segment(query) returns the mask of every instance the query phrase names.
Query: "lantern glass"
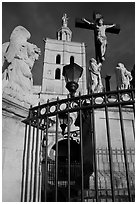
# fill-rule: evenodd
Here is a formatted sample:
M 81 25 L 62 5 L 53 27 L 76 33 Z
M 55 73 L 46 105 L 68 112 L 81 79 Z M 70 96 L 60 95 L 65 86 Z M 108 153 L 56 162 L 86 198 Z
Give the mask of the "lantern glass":
M 68 122 L 68 118 L 67 114 L 63 113 L 61 113 L 60 112 L 59 117 L 60 124 L 66 124 L 66 126 Z
M 82 74 L 83 70 L 84 69 L 77 64 L 73 62 L 70 63 L 70 64 L 63 67 L 63 75 L 65 78 L 66 84 L 66 88 L 67 88 L 69 92 L 71 97 L 74 97 L 75 95 L 75 93 L 78 87 L 78 81 Z
M 62 130 L 62 134 L 64 135 L 66 127 L 67 127 L 68 123 L 68 115 L 64 113 L 60 113 L 59 116 L 60 126 Z
M 74 82 L 78 83 L 78 81 L 82 74 L 83 70 L 84 69 L 75 63 L 71 64 L 70 64 L 63 67 L 63 75 L 65 78 L 66 82 Z
M 73 121 L 72 117 L 69 117 L 69 122 L 68 119 L 68 114 L 64 113 L 60 113 L 59 116 L 60 126 L 62 130 L 62 134 L 64 135 L 66 127 L 69 125 L 70 125 L 74 122 Z

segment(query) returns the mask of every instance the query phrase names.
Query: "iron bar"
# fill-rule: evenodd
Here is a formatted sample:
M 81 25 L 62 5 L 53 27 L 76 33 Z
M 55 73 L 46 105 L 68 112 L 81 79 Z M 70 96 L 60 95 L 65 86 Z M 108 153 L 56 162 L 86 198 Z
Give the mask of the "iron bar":
M 133 103 L 133 108 L 134 118 L 135 116 L 135 103 Z
M 80 109 L 79 113 L 80 115 L 80 138 L 81 152 L 81 201 L 84 202 L 84 179 L 83 164 L 83 139 L 82 130 L 83 132 L 82 125 L 83 125 L 82 122 L 82 110 Z M 81 99 L 80 99 L 79 103 L 81 109 L 81 105 L 83 105 L 81 103 Z M 79 97 L 81 95 L 79 92 Z
M 30 168 L 29 169 L 30 165 L 30 150 L 31 136 L 31 119 L 29 122 L 29 128 L 27 142 L 27 147 L 26 162 L 26 173 L 25 188 L 25 197 L 24 202 L 27 202 L 28 200 L 28 190 L 29 182 Z M 31 116 L 31 112 L 30 110 L 30 114 Z
M 36 191 L 37 194 L 36 201 L 38 202 L 40 198 L 39 195 L 40 197 L 39 191 L 40 187 L 39 187 L 40 173 L 41 159 L 41 136 L 39 133 L 38 139 L 38 143 L 37 146 L 38 144 L 37 157 L 37 172 L 36 177 L 37 175 L 37 190 L 36 188 L 37 192 Z M 40 134 L 40 131 L 39 132 Z
M 34 184 L 33 179 L 34 165 L 33 167 L 34 161 L 34 157 L 33 153 L 34 149 L 35 133 L 35 128 L 33 127 L 32 139 L 32 143 L 31 156 L 31 169 L 30 184 L 30 189 L 29 198 L 29 202 L 33 201 L 31 200 L 33 193 L 33 182 Z
M 91 110 L 91 120 L 92 134 L 92 141 L 93 155 L 93 165 L 95 176 L 95 184 L 94 182 L 95 186 L 95 191 L 96 201 L 97 203 L 99 199 L 97 198 L 99 197 L 98 190 L 98 175 L 97 166 L 96 151 L 96 138 L 95 123 L 95 113 L 93 107 Z M 93 99 L 92 98 L 91 103 L 93 103 Z
M 134 102 L 135 99 L 135 90 L 133 91 L 132 89 L 131 93 L 131 97 Z M 134 118 L 135 116 L 135 103 L 133 103 L 133 108 Z
M 44 130 L 44 143 L 45 149 L 44 147 L 45 151 L 44 154 L 45 154 L 44 173 L 45 173 L 44 180 L 44 200 L 47 201 L 47 195 L 48 181 L 48 172 L 47 174 L 48 170 L 48 154 L 47 156 L 48 152 L 48 146 L 47 148 L 48 142 L 48 135 L 47 137 L 48 133 L 48 127 L 46 127 L 46 133 Z M 48 123 L 48 119 L 47 117 L 47 121 Z
M 112 149 L 111 144 L 110 129 L 109 120 L 108 113 L 108 109 L 106 105 L 105 107 L 106 122 L 107 134 L 107 138 L 108 146 L 109 156 L 110 170 L 110 177 L 111 185 L 112 197 L 112 201 L 115 202 L 115 196 L 114 181 L 114 175 L 113 171 L 114 173 L 113 166 L 113 162 Z
M 43 135 L 43 131 L 41 130 L 40 144 L 40 153 L 39 157 L 40 155 L 40 160 L 39 173 L 39 177 L 38 190 L 38 198 L 39 198 L 38 202 L 41 202 L 41 194 L 42 180 L 42 160 L 41 162 L 42 154 L 42 147 Z
M 39 161 L 38 163 L 39 159 L 39 119 L 40 109 L 38 109 L 38 113 L 37 124 L 36 139 L 36 143 L 35 154 L 35 160 L 34 175 L 34 186 L 33 197 L 33 201 L 36 202 L 38 198 L 37 199 L 38 184 L 38 175 Z
M 26 123 L 25 127 L 25 131 L 24 146 L 23 156 L 22 167 L 22 180 L 21 195 L 21 202 L 25 201 L 24 200 L 24 192 L 25 188 L 24 187 L 25 177 L 26 173 L 25 175 L 26 171 L 25 164 L 25 160 L 27 148 L 27 126 L 28 126 Z
M 135 129 L 134 120 L 132 120 L 133 132 L 134 138 L 135 140 Z
M 56 137 L 55 135 L 56 139 L 56 149 L 55 164 L 55 202 L 59 201 L 58 200 L 58 113 L 56 116 Z M 59 107 L 58 106 L 58 102 L 56 108 L 58 112 Z M 59 100 L 57 97 L 57 102 Z
M 125 134 L 123 121 L 122 110 L 121 105 L 119 105 L 119 111 L 120 121 L 121 129 L 122 141 L 123 145 L 124 157 L 125 162 L 126 174 L 127 181 L 128 195 L 129 201 L 132 201 L 130 189 L 131 189 L 130 186 L 129 170 L 128 166 L 127 153 L 126 143 Z
M 48 134 L 49 130 L 48 132 L 49 124 L 49 117 L 47 117 L 45 118 L 46 126 L 46 134 L 44 134 L 45 144 L 45 175 L 44 179 L 45 177 L 44 185 L 45 183 L 44 190 L 44 198 L 46 202 L 47 200 L 47 195 L 48 181 L 48 172 L 47 174 L 48 170 Z M 49 110 L 49 106 L 47 106 L 47 113 Z M 48 99 L 47 104 L 49 104 L 49 100 Z
M 132 120 L 133 130 L 134 138 L 135 140 L 135 132 L 134 121 Z M 135 99 L 135 94 L 132 90 L 131 95 L 133 102 Z M 135 121 L 135 103 L 133 103 L 133 109 L 134 119 Z
M 71 166 L 70 161 L 70 115 L 68 111 L 68 127 L 67 125 L 68 129 L 67 127 L 68 135 L 68 202 L 70 202 L 70 164 Z M 68 108 L 69 106 L 69 101 L 68 103 Z

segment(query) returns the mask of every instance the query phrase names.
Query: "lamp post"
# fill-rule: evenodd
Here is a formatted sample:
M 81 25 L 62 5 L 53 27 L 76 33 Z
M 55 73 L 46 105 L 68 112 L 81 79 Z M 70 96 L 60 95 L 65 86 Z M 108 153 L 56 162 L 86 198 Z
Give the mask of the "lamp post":
M 105 79 L 106 91 L 110 91 L 110 82 L 111 76 L 107 75 L 106 75 Z
M 72 124 L 73 120 L 70 116 L 69 119 L 69 124 L 68 123 L 68 114 L 66 113 L 60 113 L 59 116 L 60 126 L 62 130 L 62 135 L 64 135 L 66 127 L 68 126 L 66 125 L 70 125 Z
M 69 62 L 71 63 L 69 65 L 65 65 L 63 68 L 63 75 L 65 78 L 66 84 L 66 88 L 67 88 L 69 92 L 71 97 L 74 97 L 75 95 L 76 89 L 77 91 L 79 84 L 78 86 L 78 81 L 82 74 L 83 70 L 83 68 L 77 64 L 73 62 Z
M 60 113 L 59 116 L 60 126 L 62 130 L 62 135 L 64 135 L 66 127 L 67 127 L 68 123 L 68 115 L 65 113 Z

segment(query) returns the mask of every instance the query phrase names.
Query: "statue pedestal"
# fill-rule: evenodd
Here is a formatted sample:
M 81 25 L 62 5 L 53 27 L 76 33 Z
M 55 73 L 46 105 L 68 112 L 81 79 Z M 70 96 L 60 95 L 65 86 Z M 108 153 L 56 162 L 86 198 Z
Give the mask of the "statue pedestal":
M 22 167 L 22 163 L 24 144 L 24 136 L 25 126 L 21 121 L 28 116 L 28 110 L 30 106 L 29 104 L 22 103 L 18 100 L 9 96 L 4 94 L 3 96 L 2 103 L 2 162 L 3 160 L 2 167 L 2 172 L 3 176 L 2 183 L 2 187 L 3 191 L 2 200 L 5 202 L 20 202 L 21 194 Z

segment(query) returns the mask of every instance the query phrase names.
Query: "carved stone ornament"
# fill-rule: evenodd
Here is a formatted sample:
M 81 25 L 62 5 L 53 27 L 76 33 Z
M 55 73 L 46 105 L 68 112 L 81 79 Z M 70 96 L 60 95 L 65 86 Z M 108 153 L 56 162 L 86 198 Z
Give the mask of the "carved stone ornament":
M 40 54 L 40 49 L 35 45 L 28 42 L 28 39 L 30 39 L 31 35 L 27 29 L 26 29 L 22 26 L 17 26 L 12 32 L 10 37 L 10 41 L 3 44 L 2 47 L 2 53 L 3 65 L 2 69 L 3 69 L 2 79 L 3 93 L 5 93 L 11 96 L 12 97 L 16 98 L 21 101 L 24 101 L 30 103 L 34 101 L 34 97 L 32 89 L 33 85 L 32 69 L 35 61 L 36 59 L 37 61 Z

